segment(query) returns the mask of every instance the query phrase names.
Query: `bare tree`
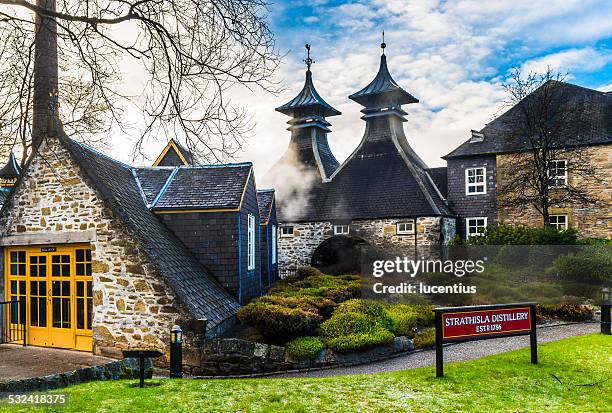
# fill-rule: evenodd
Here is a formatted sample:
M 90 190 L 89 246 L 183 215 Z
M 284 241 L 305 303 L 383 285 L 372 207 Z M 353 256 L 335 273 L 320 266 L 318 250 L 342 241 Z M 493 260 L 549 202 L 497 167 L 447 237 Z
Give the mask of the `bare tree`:
M 60 115 L 67 132 L 83 139 L 98 137 L 114 125 L 125 127 L 121 108 L 131 101 L 143 114 L 146 123 L 135 146 L 135 154 L 141 153 L 147 139 L 159 135 L 177 137 L 183 140 L 188 148 L 205 160 L 221 161 L 235 154 L 241 147 L 243 137 L 251 125 L 244 109 L 229 100 L 227 90 L 234 85 L 255 86 L 271 91 L 275 85 L 268 79 L 280 61 L 267 22 L 267 5 L 265 0 L 0 0 L 0 94 L 0 136 L 3 146 L 21 145 L 26 159 L 44 134 L 54 97 L 59 92 Z M 126 60 L 138 66 L 145 76 L 141 93 L 129 95 L 123 92 L 121 62 Z
M 564 76 L 549 69 L 543 74 L 531 73 L 525 76 L 517 69 L 512 72 L 511 81 L 503 86 L 509 94 L 508 105 L 513 106 L 513 115 L 508 118 L 503 127 L 506 137 L 505 146 L 511 153 L 505 157 L 499 172 L 501 177 L 498 189 L 498 205 L 502 208 L 521 209 L 531 205 L 542 217 L 543 225 L 550 226 L 550 208 L 566 204 L 581 205 L 597 203 L 599 199 L 590 192 L 589 188 L 580 184 L 590 180 L 597 180 L 596 170 L 590 160 L 587 144 L 590 130 L 587 100 L 575 94 L 575 90 L 563 84 Z

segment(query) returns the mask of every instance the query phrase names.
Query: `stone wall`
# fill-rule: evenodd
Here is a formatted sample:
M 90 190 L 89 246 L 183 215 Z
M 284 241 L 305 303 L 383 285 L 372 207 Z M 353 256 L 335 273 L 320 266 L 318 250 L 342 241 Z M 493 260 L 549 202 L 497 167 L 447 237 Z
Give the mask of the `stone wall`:
M 333 236 L 333 222 L 325 222 L 289 223 L 282 223 L 278 226 L 294 226 L 294 233 L 293 237 L 280 237 L 279 231 L 279 260 L 284 267 L 291 267 L 309 265 L 314 251 L 323 241 Z M 398 218 L 396 219 L 361 220 L 351 221 L 349 225 L 349 235 L 362 238 L 370 245 L 388 254 L 395 255 L 403 255 L 414 254 L 415 234 L 397 235 L 395 225 L 399 222 L 412 222 L 414 218 Z M 421 247 L 429 247 L 424 249 L 419 248 L 418 254 L 426 250 L 435 250 L 443 241 L 443 237 L 441 225 L 442 217 L 419 217 L 417 221 L 416 246 Z
M 294 360 L 286 354 L 284 347 L 252 342 L 235 338 L 227 339 L 216 339 L 209 342 L 205 347 L 203 360 L 200 368 L 190 369 L 190 374 L 202 376 L 226 376 L 257 375 L 268 372 L 288 370 L 320 368 L 330 366 L 343 366 L 367 363 L 388 358 L 396 354 L 414 350 L 413 341 L 406 337 L 396 337 L 390 345 L 382 345 L 371 349 L 346 353 L 340 353 L 327 349 L 322 350 L 315 360 Z
M 42 147 L 25 174 L 13 198 L 14 205 L 2 218 L 0 225 L 3 236 L 18 234 L 22 236 L 46 234 L 50 237 L 74 234 L 86 231 L 94 234 L 89 241 L 92 250 L 93 286 L 93 352 L 112 357 L 121 357 L 121 350 L 129 348 L 154 348 L 168 351 L 169 333 L 172 324 L 180 324 L 186 331 L 186 363 L 200 364 L 198 349 L 201 331 L 189 331 L 190 318 L 177 302 L 172 291 L 121 222 L 105 204 L 68 153 L 55 139 L 49 139 Z
M 584 205 L 565 203 L 553 206 L 550 210 L 550 214 L 567 214 L 569 227 L 577 229 L 580 236 L 587 237 L 612 238 L 612 145 L 601 145 L 584 149 L 580 156 L 588 160 L 594 168 L 596 177 L 572 176 L 571 169 L 568 174 L 568 178 L 573 186 L 587 188 L 590 196 L 599 200 L 599 203 L 591 203 Z M 518 225 L 537 226 L 543 226 L 543 218 L 533 207 L 526 205 L 519 209 L 504 208 L 499 210 L 499 222 Z M 504 164 L 508 162 L 508 155 L 498 155 L 497 161 L 499 173 L 497 178 L 503 183 Z M 571 157 L 567 162 L 572 162 Z

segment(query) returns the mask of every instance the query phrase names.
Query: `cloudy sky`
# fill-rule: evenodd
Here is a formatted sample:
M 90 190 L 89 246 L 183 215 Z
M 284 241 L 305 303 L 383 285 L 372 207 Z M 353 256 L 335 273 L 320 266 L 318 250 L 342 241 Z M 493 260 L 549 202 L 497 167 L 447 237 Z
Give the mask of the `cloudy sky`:
M 233 98 L 250 110 L 257 124 L 237 161 L 254 161 L 257 175 L 262 176 L 285 150 L 289 140 L 285 116 L 273 110 L 290 99 L 303 87 L 305 43 L 311 43 L 314 60 L 313 73 L 316 88 L 325 100 L 343 113 L 330 119 L 333 131 L 329 136 L 330 145 L 339 161 L 344 160 L 358 144 L 364 129 L 364 123 L 360 118 L 360 106 L 346 97 L 363 87 L 374 77 L 379 64 L 381 31 L 385 31 L 389 69 L 397 82 L 421 102 L 404 107 L 409 114 L 405 129 L 409 142 L 427 163 L 433 166 L 444 165 L 440 158 L 468 138 L 470 129 L 479 129 L 501 111 L 506 97 L 501 86 L 512 67 L 539 72 L 549 67 L 568 73 L 567 81 L 584 86 L 607 91 L 612 89 L 612 2 L 581 0 L 438 1 L 434 0 L 331 1 L 323 0 L 277 0 L 271 7 L 270 21 L 277 38 L 277 48 L 287 54 L 276 76 L 286 89 L 276 96 L 257 91 L 238 91 Z M 129 157 L 121 145 L 114 144 L 110 152 L 128 162 Z M 160 142 L 149 145 L 150 155 L 153 159 L 164 145 Z

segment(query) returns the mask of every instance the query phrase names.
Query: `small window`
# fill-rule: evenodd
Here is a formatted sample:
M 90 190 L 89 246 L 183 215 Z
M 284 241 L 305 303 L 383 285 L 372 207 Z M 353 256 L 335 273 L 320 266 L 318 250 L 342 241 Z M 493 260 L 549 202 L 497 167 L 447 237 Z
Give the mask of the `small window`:
M 550 226 L 560 231 L 568 229 L 568 222 L 567 215 L 563 214 L 560 214 L 556 215 L 551 215 L 549 216 L 550 220 Z
M 272 264 L 276 264 L 277 260 L 277 252 L 276 229 L 276 225 L 272 225 L 271 239 L 272 249 L 272 253 L 271 260 Z
M 476 168 L 467 168 L 465 171 L 466 195 L 486 194 L 486 168 L 482 167 L 478 167 Z
M 476 217 L 474 218 L 466 218 L 466 237 L 468 238 L 472 236 L 476 236 L 483 235 L 487 226 L 487 217 Z
M 282 239 L 284 237 L 293 237 L 294 235 L 294 227 L 292 226 L 282 226 L 280 229 Z
M 401 235 L 412 234 L 414 229 L 414 223 L 412 222 L 402 222 L 396 224 L 396 233 L 397 235 Z
M 349 234 L 350 229 L 349 226 L 350 225 L 334 225 L 334 235 L 345 235 Z
M 559 188 L 567 186 L 567 160 L 553 160 L 549 162 L 548 172 L 549 180 L 549 188 Z
M 247 270 L 251 271 L 255 269 L 255 217 L 249 214 L 248 217 L 248 265 Z

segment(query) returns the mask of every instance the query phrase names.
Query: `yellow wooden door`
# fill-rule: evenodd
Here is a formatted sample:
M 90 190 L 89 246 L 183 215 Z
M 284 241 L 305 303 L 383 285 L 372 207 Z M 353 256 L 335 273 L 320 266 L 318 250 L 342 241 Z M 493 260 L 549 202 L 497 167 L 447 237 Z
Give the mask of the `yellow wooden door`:
M 74 278 L 72 264 L 73 264 L 72 255 L 67 250 L 66 252 L 50 253 L 51 263 L 50 284 L 47 292 L 49 331 L 50 346 L 62 348 L 74 348 L 74 315 L 72 309 L 72 302 Z
M 49 303 L 48 297 L 49 281 L 49 269 L 48 254 L 31 252 L 28 257 L 28 265 L 29 287 L 28 295 L 29 329 L 29 345 L 47 346 L 51 345 L 49 337 L 48 309 Z

